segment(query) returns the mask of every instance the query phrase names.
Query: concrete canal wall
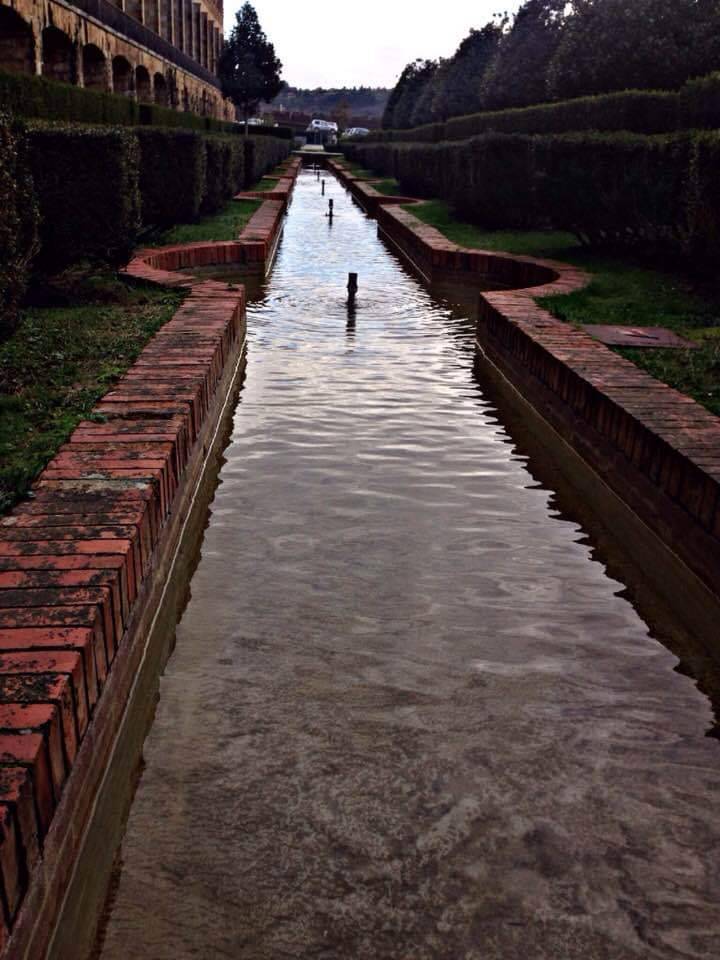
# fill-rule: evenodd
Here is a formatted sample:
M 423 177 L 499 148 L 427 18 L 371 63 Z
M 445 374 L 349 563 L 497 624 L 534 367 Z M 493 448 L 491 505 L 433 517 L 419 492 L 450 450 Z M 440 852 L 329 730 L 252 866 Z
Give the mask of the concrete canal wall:
M 589 282 L 583 272 L 561 263 L 460 248 L 398 204 L 398 198 L 386 198 L 350 174 L 341 163 L 330 161 L 328 165 L 369 213 L 374 210 L 381 231 L 428 283 L 454 284 L 465 287 L 491 283 L 508 289 L 479 293 L 478 346 L 560 434 L 714 594 L 720 597 L 720 420 L 695 401 L 660 382 L 584 332 L 557 319 L 536 304 L 536 298 L 573 291 Z
M 33 497 L 0 521 L 0 953 L 4 960 L 39 960 L 46 955 L 84 848 L 86 835 L 131 694 L 147 657 L 147 644 L 222 417 L 243 361 L 245 337 L 244 289 L 175 272 L 180 269 L 232 261 L 264 272 L 275 250 L 300 161 L 287 162 L 283 198 L 264 202 L 238 241 L 228 244 L 201 244 L 141 252 L 127 269 L 128 276 L 187 289 L 188 295 L 171 321 L 153 338 L 134 365 L 96 406 L 92 419 L 80 424 L 40 476 Z M 65 947 L 52 955 L 77 957 L 78 943 L 72 930 L 65 932 Z M 93 877 L 93 896 L 104 896 L 103 877 Z

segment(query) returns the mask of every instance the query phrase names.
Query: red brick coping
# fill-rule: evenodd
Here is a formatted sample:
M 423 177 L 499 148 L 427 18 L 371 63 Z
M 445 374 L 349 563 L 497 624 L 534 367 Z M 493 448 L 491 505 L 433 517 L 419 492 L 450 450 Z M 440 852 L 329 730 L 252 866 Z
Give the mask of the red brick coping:
M 177 271 L 208 264 L 241 263 L 265 268 L 274 254 L 291 188 L 283 200 L 265 201 L 236 242 L 141 251 L 126 270 L 129 276 L 189 289 L 182 306 L 145 348 L 137 361 L 95 408 L 93 419 L 81 423 L 41 474 L 33 497 L 0 520 L 0 952 L 4 960 L 44 957 L 137 671 L 146 638 L 214 432 L 242 355 L 245 337 L 245 290 L 208 280 L 200 282 Z M 294 183 L 300 160 L 287 164 Z
M 536 304 L 536 298 L 573 291 L 585 285 L 589 278 L 581 271 L 558 262 L 462 248 L 393 203 L 397 198 L 376 197 L 367 205 L 367 188 L 333 160 L 329 165 L 369 212 L 374 208 L 380 230 L 429 283 L 447 282 L 468 286 L 489 281 L 507 289 L 479 293 L 478 347 L 500 368 L 536 408 L 715 595 L 720 596 L 720 419 L 691 399 L 655 379 L 583 331 L 557 319 Z
M 162 555 L 167 554 L 189 491 L 188 475 L 197 469 L 209 431 L 227 392 L 229 374 L 242 352 L 245 327 L 244 293 L 211 281 L 195 284 L 174 317 L 158 332 L 137 361 L 95 408 L 96 418 L 81 423 L 39 477 L 33 498 L 0 520 L 0 878 L 1 882 L 0 939 L 4 957 L 43 956 L 122 713 L 144 640 L 139 622 L 148 603 Z

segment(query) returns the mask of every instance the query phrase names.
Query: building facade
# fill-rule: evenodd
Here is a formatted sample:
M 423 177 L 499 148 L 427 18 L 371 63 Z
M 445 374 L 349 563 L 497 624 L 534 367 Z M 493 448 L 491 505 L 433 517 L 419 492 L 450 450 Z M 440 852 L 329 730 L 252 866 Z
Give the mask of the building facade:
M 92 89 L 106 91 L 222 119 L 234 119 L 235 109 L 222 96 L 216 74 L 223 41 L 223 0 L 16 0 L 0 0 L 0 69 L 42 76 Z

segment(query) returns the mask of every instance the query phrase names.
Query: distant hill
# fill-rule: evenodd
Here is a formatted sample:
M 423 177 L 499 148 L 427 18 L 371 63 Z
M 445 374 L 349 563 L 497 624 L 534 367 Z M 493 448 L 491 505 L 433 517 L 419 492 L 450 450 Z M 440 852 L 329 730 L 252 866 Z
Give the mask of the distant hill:
M 287 86 L 272 103 L 263 107 L 263 112 L 272 114 L 278 120 L 282 115 L 315 117 L 336 121 L 343 125 L 379 127 L 382 116 L 390 93 L 389 89 L 364 87 L 327 89 L 319 88 L 312 90 Z

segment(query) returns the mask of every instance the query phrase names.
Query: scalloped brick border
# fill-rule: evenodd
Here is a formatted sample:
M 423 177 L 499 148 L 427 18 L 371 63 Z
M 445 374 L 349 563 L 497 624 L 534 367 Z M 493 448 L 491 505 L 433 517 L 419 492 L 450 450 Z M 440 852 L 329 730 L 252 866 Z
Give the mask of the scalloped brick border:
M 385 198 L 332 160 L 327 164 L 370 214 L 374 211 L 381 231 L 429 283 L 449 283 L 470 286 L 490 278 L 507 289 L 479 293 L 478 345 L 555 429 L 714 594 L 720 597 L 720 419 L 693 400 L 657 380 L 586 333 L 553 317 L 536 303 L 536 298 L 575 291 L 588 283 L 588 275 L 563 263 L 461 248 L 396 203 L 408 204 L 408 198 Z

